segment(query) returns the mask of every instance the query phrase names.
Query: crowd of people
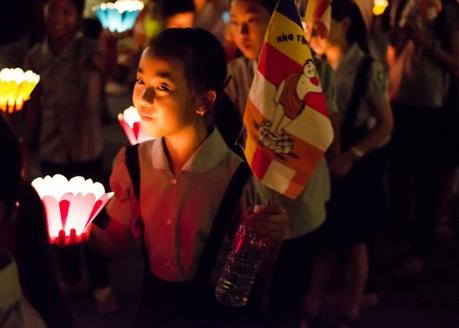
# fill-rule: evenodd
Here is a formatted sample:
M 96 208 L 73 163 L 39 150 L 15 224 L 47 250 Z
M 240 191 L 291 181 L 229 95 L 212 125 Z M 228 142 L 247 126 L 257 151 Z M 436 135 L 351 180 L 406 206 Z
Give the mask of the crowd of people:
M 82 0 L 21 1 L 5 11 L 0 26 L 0 68 L 18 66 L 39 73 L 41 79 L 22 112 L 0 116 L 0 327 L 74 327 L 74 323 L 61 294 L 81 287 L 86 270 L 96 309 L 102 315 L 117 310 L 119 306 L 110 283 L 109 260 L 122 255 L 132 243 L 137 243 L 142 251 L 145 266 L 139 311 L 132 319 L 133 327 L 324 327 L 323 308 L 326 299 L 333 295 L 335 306 L 333 328 L 362 327 L 361 312 L 362 304 L 377 304 L 379 288 L 376 277 L 382 265 L 395 263 L 393 274 L 400 279 L 414 279 L 428 266 L 436 238 L 453 235 L 448 221 L 457 181 L 456 169 L 459 162 L 459 3 L 455 0 L 393 0 L 382 16 L 372 14 L 373 0 L 334 0 L 331 4 L 331 24 L 325 31 L 313 22 L 304 22 L 305 38 L 315 57 L 310 64 L 317 70 L 335 134 L 333 142 L 301 194 L 295 200 L 276 193 L 276 204 L 269 201 L 273 194 L 251 174 L 241 150 L 244 143 L 243 118 L 257 64 L 276 0 L 147 0 L 132 30 L 121 34 L 104 31 Z M 30 184 L 31 156 L 37 152 L 40 175 L 81 176 L 105 183 L 116 194 L 93 224 L 90 242 L 82 246 L 52 247 L 47 242 L 45 214 L 38 196 Z M 237 227 L 242 223 L 252 232 L 271 238 L 273 248 L 254 285 L 248 304 L 241 309 L 224 306 L 215 301 L 214 290 Z M 142 131 L 155 139 L 133 146 L 122 147 L 114 159 L 109 180 L 105 173 L 103 135 L 107 112 L 107 93 L 132 90 L 132 101 L 141 118 Z M 309 1 L 295 1 L 301 16 Z M 85 1 L 88 8 L 98 2 Z

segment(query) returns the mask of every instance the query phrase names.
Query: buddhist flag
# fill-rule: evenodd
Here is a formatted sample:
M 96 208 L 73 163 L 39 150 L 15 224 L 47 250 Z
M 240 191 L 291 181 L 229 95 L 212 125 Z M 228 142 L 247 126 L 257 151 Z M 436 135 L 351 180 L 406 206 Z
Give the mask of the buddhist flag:
M 309 26 L 316 29 L 317 34 L 322 37 L 326 37 L 329 33 L 331 21 L 331 0 L 308 0 L 306 9 L 304 17 L 304 22 Z M 335 0 L 340 1 L 342 0 Z
M 244 118 L 247 137 L 244 151 L 248 162 L 257 178 L 268 187 L 291 198 L 295 198 L 300 195 L 332 140 L 333 132 L 325 100 L 310 50 L 305 40 L 301 21 L 293 0 L 280 0 L 269 24 L 250 91 Z

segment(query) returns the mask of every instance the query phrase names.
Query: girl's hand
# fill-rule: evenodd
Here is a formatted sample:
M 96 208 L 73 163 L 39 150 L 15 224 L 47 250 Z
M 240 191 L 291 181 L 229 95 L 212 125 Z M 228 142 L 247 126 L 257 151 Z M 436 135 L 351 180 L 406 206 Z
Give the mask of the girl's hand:
M 353 165 L 354 161 L 354 156 L 351 151 L 352 150 L 348 150 L 338 156 L 330 163 L 329 168 L 331 173 L 336 176 L 343 176 L 347 175 L 350 171 Z
M 432 44 L 432 39 L 427 36 L 425 29 L 420 28 L 417 26 L 412 22 L 408 22 L 405 27 L 406 32 L 409 39 L 410 39 L 416 44 L 422 48 L 426 49 L 430 47 Z
M 263 235 L 275 241 L 279 241 L 283 239 L 286 233 L 289 226 L 290 219 L 288 216 L 286 211 L 279 206 L 260 206 L 256 205 L 254 210 L 250 210 L 247 216 L 246 221 L 246 225 L 250 231 Z

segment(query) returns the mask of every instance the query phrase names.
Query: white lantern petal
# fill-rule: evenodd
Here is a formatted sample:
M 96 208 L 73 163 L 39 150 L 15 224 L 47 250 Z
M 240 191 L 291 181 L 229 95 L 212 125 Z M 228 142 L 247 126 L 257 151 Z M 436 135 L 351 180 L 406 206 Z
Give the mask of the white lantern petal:
M 75 229 L 77 235 L 81 235 L 84 231 L 85 226 L 89 216 L 90 216 L 95 200 L 94 194 L 88 194 L 83 196 L 80 192 L 79 194 L 71 196 L 71 203 L 65 227 L 66 235 L 70 234 L 71 229 Z
M 51 242 L 57 242 L 56 239 L 60 237 L 59 232 L 64 229 L 66 238 L 65 242 L 82 242 L 81 236 L 84 231 L 88 236 L 90 229 L 90 224 L 94 218 L 106 204 L 109 199 L 113 196 L 113 193 L 106 193 L 102 184 L 79 176 L 71 178 L 69 182 L 64 176 L 58 174 L 52 177 L 48 176 L 41 178 L 37 178 L 32 183 L 43 202 L 47 216 L 48 230 Z M 68 240 L 72 228 L 76 233 L 76 241 Z
M 47 225 L 49 237 L 51 241 L 59 236 L 59 231 L 63 229 L 61 217 L 61 213 L 58 200 L 51 196 L 46 195 L 41 198 L 44 206 L 47 219 Z

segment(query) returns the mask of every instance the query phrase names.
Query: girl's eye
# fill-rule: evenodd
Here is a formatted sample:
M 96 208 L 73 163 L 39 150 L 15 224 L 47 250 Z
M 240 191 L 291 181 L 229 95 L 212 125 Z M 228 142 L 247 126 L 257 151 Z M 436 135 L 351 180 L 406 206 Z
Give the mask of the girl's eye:
M 239 22 L 232 20 L 230 22 L 230 28 L 234 29 L 238 29 L 239 28 L 241 24 Z
M 164 84 L 159 85 L 157 88 L 160 92 L 161 91 L 170 92 L 171 90 L 171 89 L 168 85 Z
M 138 78 L 137 78 L 135 82 L 136 84 L 143 85 L 144 83 L 142 79 Z

